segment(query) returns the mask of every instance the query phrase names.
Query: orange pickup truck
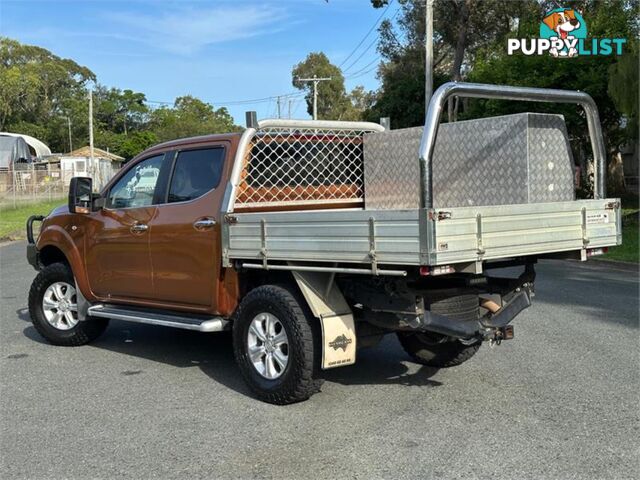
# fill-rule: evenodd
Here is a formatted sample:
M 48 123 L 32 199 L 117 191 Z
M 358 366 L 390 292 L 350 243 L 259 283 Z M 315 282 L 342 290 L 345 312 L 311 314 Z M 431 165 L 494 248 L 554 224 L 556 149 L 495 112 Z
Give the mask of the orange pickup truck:
M 424 129 L 386 130 L 377 124 L 357 122 L 258 120 L 248 114 L 245 132 L 183 139 L 154 146 L 125 165 L 100 193 L 93 192 L 91 178 L 72 178 L 68 204 L 27 222 L 27 259 L 39 272 L 28 295 L 31 318 L 38 332 L 54 345 L 83 346 L 100 335 L 112 319 L 206 332 L 232 330 L 235 356 L 244 379 L 259 398 L 278 405 L 304 400 L 320 389 L 323 370 L 355 363 L 358 347 L 374 345 L 383 335 L 396 332 L 403 347 L 415 361 L 440 368 L 458 365 L 473 356 L 483 342 L 499 343 L 513 337 L 512 319 L 532 303 L 535 261 L 543 257 L 570 257 L 584 260 L 620 242 L 620 201 L 604 197 L 603 147 L 596 107 L 585 93 L 467 84 L 446 84 L 433 95 Z M 440 113 L 450 95 L 577 103 L 586 109 L 596 164 L 595 199 L 575 201 L 571 157 L 562 116 L 493 117 L 490 125 L 462 121 L 441 128 L 442 140 L 436 145 Z M 491 162 L 511 160 L 509 180 L 496 173 Z M 460 149 L 458 145 L 475 134 L 483 151 Z M 519 138 L 557 145 L 551 150 L 516 144 Z M 504 267 L 519 267 L 519 273 L 508 277 L 490 273 Z M 36 240 L 33 231 L 34 222 L 43 222 Z

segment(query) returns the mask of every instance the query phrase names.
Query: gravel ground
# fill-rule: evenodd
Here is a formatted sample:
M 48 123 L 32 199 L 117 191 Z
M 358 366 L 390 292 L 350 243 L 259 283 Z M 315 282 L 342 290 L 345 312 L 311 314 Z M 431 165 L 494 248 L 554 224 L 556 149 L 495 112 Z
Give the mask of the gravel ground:
M 25 300 L 35 272 L 26 264 L 24 242 L 0 246 L 0 421 L 2 478 L 367 478 L 554 478 L 640 478 L 638 272 L 613 265 L 549 262 L 540 264 L 535 304 L 515 320 L 516 339 L 493 349 L 485 345 L 471 361 L 459 367 L 440 371 L 413 364 L 391 335 L 377 347 L 359 351 L 357 365 L 327 372 L 323 391 L 304 403 L 283 407 L 264 404 L 252 398 L 235 367 L 229 334 L 205 334 L 113 321 L 105 334 L 92 345 L 75 348 L 54 347 L 45 343 L 30 324 Z

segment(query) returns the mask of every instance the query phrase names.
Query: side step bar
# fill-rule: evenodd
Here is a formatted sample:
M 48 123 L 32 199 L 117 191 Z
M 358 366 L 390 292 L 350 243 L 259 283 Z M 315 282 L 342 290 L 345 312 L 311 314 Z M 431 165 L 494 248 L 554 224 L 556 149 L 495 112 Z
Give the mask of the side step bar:
M 228 329 L 230 322 L 220 317 L 199 317 L 182 316 L 178 314 L 161 312 L 153 312 L 112 305 L 97 304 L 89 307 L 87 314 L 90 316 L 120 320 L 146 324 L 157 325 L 201 332 L 219 332 Z

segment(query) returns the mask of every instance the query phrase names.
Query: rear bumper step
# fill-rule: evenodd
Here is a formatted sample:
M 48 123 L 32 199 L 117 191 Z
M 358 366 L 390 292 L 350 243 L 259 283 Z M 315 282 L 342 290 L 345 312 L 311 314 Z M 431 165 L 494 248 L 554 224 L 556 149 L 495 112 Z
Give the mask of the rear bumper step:
M 131 322 L 163 326 L 202 332 L 219 332 L 229 329 L 229 321 L 219 317 L 184 316 L 180 314 L 152 312 L 118 306 L 98 304 L 90 307 L 87 312 L 89 316 L 121 320 Z

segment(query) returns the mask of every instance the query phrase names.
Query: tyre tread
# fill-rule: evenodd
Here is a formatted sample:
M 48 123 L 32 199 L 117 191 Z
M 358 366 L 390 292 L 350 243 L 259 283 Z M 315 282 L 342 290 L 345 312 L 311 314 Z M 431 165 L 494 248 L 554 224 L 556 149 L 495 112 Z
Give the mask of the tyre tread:
M 264 285 L 254 289 L 245 296 L 235 316 L 234 327 L 234 352 L 243 377 L 257 397 L 266 402 L 281 405 L 299 402 L 305 400 L 318 391 L 322 383 L 320 379 L 315 378 L 319 357 L 313 320 L 304 303 L 297 292 L 287 285 Z M 244 365 L 242 346 L 245 338 L 240 338 L 238 320 L 242 319 L 245 312 L 253 302 L 272 303 L 289 313 L 293 321 L 289 322 L 292 338 L 289 342 L 296 341 L 301 345 L 302 355 L 298 356 L 290 356 L 290 361 L 295 361 L 295 370 L 299 376 L 292 382 L 288 382 L 276 391 L 266 391 L 255 385 L 250 374 Z
M 52 344 L 60 346 L 82 346 L 94 340 L 104 332 L 108 325 L 108 319 L 91 318 L 79 322 L 73 329 L 64 331 L 56 331 L 53 327 L 49 326 L 42 312 L 41 301 L 41 296 L 51 282 L 64 280 L 71 284 L 75 283 L 72 271 L 66 263 L 54 263 L 42 269 L 33 281 L 29 293 L 28 303 L 30 316 L 34 327 L 39 334 Z

